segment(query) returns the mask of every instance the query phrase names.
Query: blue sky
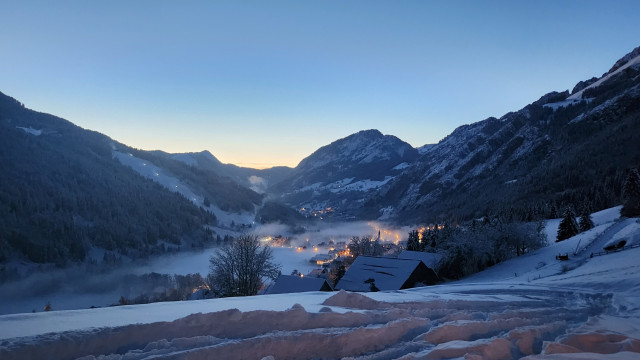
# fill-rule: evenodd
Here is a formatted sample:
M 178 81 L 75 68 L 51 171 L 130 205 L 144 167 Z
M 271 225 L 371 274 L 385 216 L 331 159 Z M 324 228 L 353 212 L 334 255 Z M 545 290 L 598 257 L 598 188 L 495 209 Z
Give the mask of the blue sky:
M 604 74 L 618 58 L 640 45 L 640 1 L 184 1 L 0 1 L 0 91 L 16 98 L 30 108 L 60 116 L 86 128 L 99 131 L 121 142 L 138 148 L 182 152 L 208 150 L 222 161 L 252 167 L 293 166 L 321 146 L 360 130 L 375 128 L 418 146 L 439 141 L 459 126 L 520 109 L 549 91 L 570 89 L 579 81 Z

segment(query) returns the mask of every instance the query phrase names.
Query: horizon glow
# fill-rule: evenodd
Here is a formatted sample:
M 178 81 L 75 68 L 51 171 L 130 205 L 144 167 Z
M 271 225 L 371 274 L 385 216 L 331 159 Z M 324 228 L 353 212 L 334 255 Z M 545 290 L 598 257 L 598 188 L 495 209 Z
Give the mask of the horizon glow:
M 50 113 L 136 148 L 176 153 L 208 150 L 223 162 L 249 167 L 293 166 L 317 149 L 360 130 L 373 129 L 398 137 L 416 147 L 438 142 L 457 127 L 518 110 L 549 92 L 569 90 L 579 81 L 601 76 L 620 58 L 640 44 L 637 38 L 640 1 L 553 1 L 546 0 L 533 2 L 490 1 L 410 2 L 356 1 L 349 2 L 249 1 L 188 1 L 176 3 L 167 1 L 105 2 L 70 1 L 54 4 L 38 0 L 4 4 L 0 17 L 0 38 L 4 47 L 0 59 L 0 90 L 35 110 Z

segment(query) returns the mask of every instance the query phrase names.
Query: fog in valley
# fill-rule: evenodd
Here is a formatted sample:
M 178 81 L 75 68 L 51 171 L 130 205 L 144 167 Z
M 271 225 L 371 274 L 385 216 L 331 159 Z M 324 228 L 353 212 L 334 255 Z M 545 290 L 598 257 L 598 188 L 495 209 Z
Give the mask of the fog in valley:
M 55 310 L 82 309 L 118 305 L 121 297 L 134 298 L 147 292 L 161 291 L 149 281 L 149 274 L 180 275 L 199 274 L 205 279 L 209 271 L 209 259 L 217 250 L 219 246 L 213 246 L 197 251 L 186 251 L 145 259 L 130 260 L 124 258 L 117 264 L 108 264 L 102 263 L 73 265 L 66 268 L 57 268 L 52 265 L 28 268 L 23 264 L 10 264 L 22 273 L 18 279 L 9 280 L 0 285 L 0 314 L 42 311 L 48 303 Z M 259 225 L 248 232 L 259 236 L 266 245 L 272 245 L 275 262 L 279 264 L 283 274 L 289 274 L 295 270 L 301 273 L 306 274 L 319 266 L 309 261 L 314 255 L 327 253 L 332 240 L 335 245 L 341 242 L 348 243 L 352 236 L 370 236 L 375 239 L 380 232 L 380 240 L 384 242 L 398 242 L 406 239 L 409 227 L 399 228 L 378 222 L 346 222 L 336 223 L 327 222 L 315 224 L 300 234 L 294 234 L 288 225 L 272 224 Z M 269 241 L 277 236 L 286 239 L 285 244 Z M 150 278 L 157 280 L 158 276 Z

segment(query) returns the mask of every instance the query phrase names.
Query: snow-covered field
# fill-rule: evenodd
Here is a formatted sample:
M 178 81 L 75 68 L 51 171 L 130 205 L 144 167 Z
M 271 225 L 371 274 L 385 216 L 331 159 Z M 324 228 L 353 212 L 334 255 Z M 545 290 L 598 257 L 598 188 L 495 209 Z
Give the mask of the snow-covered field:
M 52 358 L 122 359 L 261 359 L 271 356 L 275 359 L 483 359 L 640 359 L 640 248 L 591 257 L 592 252 L 601 251 L 603 245 L 623 237 L 630 243 L 640 240 L 638 219 L 617 219 L 617 208 L 593 215 L 596 228 L 573 238 L 501 264 L 462 281 L 409 290 L 360 294 L 348 292 L 289 294 L 207 300 L 0 316 L 0 359 Z M 569 261 L 557 261 L 555 255 L 569 253 Z

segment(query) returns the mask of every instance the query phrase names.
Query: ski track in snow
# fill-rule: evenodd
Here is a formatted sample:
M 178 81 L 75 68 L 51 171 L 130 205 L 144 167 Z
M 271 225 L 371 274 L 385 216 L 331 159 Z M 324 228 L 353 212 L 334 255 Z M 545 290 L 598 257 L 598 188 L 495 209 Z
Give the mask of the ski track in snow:
M 48 358 L 53 359 L 210 359 L 214 358 L 235 359 L 445 359 L 640 359 L 640 247 L 593 258 L 590 253 L 617 238 L 637 238 L 640 231 L 639 219 L 617 219 L 618 207 L 592 215 L 597 228 L 570 239 L 498 265 L 464 280 L 435 286 L 396 291 L 360 294 L 347 292 L 288 294 L 206 300 L 0 316 L 0 359 Z M 554 256 L 560 251 L 569 253 L 569 261 L 557 261 Z

